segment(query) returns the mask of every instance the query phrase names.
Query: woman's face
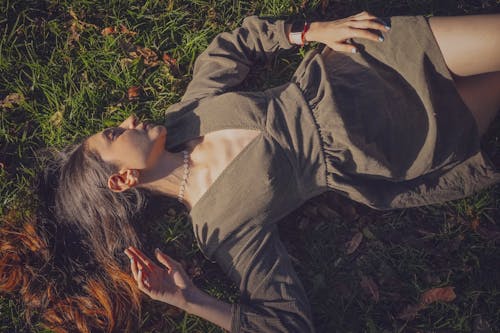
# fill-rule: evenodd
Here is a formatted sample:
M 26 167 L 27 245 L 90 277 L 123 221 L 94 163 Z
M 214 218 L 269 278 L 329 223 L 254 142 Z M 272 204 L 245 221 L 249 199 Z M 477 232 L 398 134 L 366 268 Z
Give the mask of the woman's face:
M 104 161 L 116 165 L 120 171 L 131 169 L 141 170 L 151 168 L 155 163 L 164 150 L 166 135 L 166 127 L 159 125 L 154 125 L 142 123 L 137 123 L 135 116 L 130 116 L 117 127 L 108 128 L 91 136 L 87 140 L 88 147 L 93 151 L 99 154 Z

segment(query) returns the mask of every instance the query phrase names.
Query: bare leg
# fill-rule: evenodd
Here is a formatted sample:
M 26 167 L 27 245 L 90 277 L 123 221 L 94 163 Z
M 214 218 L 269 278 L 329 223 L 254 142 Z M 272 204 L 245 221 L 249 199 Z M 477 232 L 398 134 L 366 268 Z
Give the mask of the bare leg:
M 451 72 L 457 76 L 469 76 L 489 72 L 500 71 L 500 14 L 491 14 L 489 15 L 477 15 L 446 17 L 433 17 L 429 18 L 429 25 L 434 35 L 443 54 L 446 63 Z
M 448 17 L 433 17 L 429 18 L 429 24 L 443 55 L 445 62 L 452 74 L 458 91 L 465 103 L 471 111 L 477 123 L 481 136 L 485 132 L 500 108 L 500 13 L 490 15 L 479 15 Z

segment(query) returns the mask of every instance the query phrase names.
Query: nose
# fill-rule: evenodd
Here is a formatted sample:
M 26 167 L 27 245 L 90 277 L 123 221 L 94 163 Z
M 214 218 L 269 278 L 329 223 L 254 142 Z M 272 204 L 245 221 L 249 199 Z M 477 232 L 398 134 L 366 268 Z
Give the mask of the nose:
M 130 115 L 129 117 L 122 122 L 119 126 L 120 127 L 126 128 L 133 129 L 137 126 L 137 118 L 134 116 L 136 115 Z

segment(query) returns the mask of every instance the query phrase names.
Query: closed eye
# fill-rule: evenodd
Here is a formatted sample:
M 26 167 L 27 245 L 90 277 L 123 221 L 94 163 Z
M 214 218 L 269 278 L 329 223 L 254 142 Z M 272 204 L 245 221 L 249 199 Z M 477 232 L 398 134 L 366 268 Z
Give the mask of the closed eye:
M 120 127 L 111 127 L 113 128 L 109 128 L 104 131 L 105 136 L 111 141 L 113 141 L 126 130 Z

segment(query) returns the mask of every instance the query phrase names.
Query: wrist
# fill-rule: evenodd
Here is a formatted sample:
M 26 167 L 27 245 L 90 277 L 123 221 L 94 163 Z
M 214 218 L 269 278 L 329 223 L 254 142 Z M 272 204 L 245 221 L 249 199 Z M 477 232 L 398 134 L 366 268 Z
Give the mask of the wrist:
M 318 40 L 316 37 L 317 32 L 321 22 L 311 22 L 309 23 L 309 27 L 307 30 L 304 34 L 304 39 L 306 43 L 318 41 Z
M 290 43 L 291 44 L 296 45 L 303 46 L 307 44 L 307 40 L 305 39 L 305 35 L 307 32 L 309 28 L 309 24 L 307 21 L 301 20 L 296 20 L 291 23 L 292 24 L 287 24 L 286 27 L 286 34 Z
M 192 287 L 188 289 L 187 289 L 183 292 L 183 296 L 182 303 L 179 307 L 188 313 L 193 314 L 191 313 L 195 312 L 195 308 L 200 305 L 201 302 L 202 304 L 203 299 L 206 295 L 203 291 L 199 289 L 195 286 Z

